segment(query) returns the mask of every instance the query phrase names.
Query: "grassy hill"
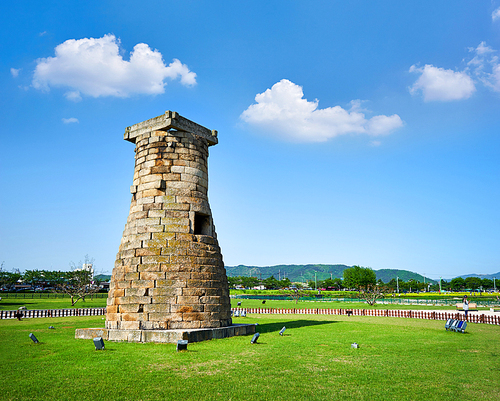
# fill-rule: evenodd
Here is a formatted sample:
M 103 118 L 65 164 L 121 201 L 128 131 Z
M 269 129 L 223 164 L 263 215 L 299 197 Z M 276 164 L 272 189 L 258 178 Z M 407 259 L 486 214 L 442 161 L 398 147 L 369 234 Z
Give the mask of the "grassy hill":
M 465 279 L 469 277 L 477 277 L 481 279 L 488 279 L 493 280 L 494 277 L 496 280 L 500 280 L 500 272 L 497 273 L 491 274 L 472 274 L 457 276 L 460 277 L 461 277 Z
M 398 278 L 406 282 L 412 279 L 416 281 L 424 282 L 428 282 L 435 283 L 436 281 L 423 276 L 417 273 L 405 270 L 393 269 L 381 269 L 379 270 L 375 270 L 378 279 L 380 279 L 385 283 L 389 282 L 390 280 Z
M 342 278 L 344 269 L 351 267 L 346 265 L 338 264 L 333 265 L 315 264 L 310 264 L 306 265 L 286 265 L 264 266 L 248 266 L 244 265 L 232 266 L 226 266 L 227 276 L 251 276 L 264 279 L 273 276 L 277 279 L 286 277 L 293 281 L 298 281 L 302 282 L 312 280 L 314 280 L 316 275 L 317 280 L 324 280 L 328 278 Z M 423 282 L 424 278 L 422 275 L 412 272 L 404 270 L 390 269 L 382 269 L 380 270 L 375 270 L 378 279 L 387 282 L 394 278 L 399 277 L 400 280 L 407 281 L 411 279 Z M 435 281 L 425 278 L 425 282 L 435 282 Z

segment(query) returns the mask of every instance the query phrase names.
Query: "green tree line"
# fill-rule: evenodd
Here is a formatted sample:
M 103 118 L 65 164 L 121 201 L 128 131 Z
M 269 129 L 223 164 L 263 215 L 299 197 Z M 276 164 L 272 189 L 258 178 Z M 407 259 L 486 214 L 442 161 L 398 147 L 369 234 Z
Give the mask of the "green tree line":
M 10 272 L 4 270 L 0 267 L 0 288 L 4 291 L 10 291 L 21 290 L 26 287 L 30 290 L 50 291 L 68 294 L 70 297 L 73 305 L 80 300 L 85 301 L 85 297 L 89 296 L 91 297 L 102 288 L 100 281 L 94 278 L 92 272 L 86 269 L 80 268 L 72 263 L 73 271 L 27 270 L 23 273 L 18 271 Z M 86 255 L 86 262 L 90 261 Z
M 471 290 L 476 291 L 485 291 L 494 289 L 496 286 L 493 280 L 474 277 L 469 277 L 465 279 L 459 277 L 453 279 L 449 282 L 445 280 L 435 283 L 423 282 L 412 279 L 405 281 L 401 279 L 392 279 L 386 283 L 381 280 L 376 280 L 376 273 L 372 269 L 359 266 L 344 269 L 343 278 L 329 278 L 325 280 L 309 280 L 306 286 L 313 289 L 340 290 L 348 289 L 355 290 L 365 290 L 377 288 L 386 292 L 407 292 L 436 291 L 440 290 L 457 291 Z M 256 277 L 236 276 L 234 277 L 228 277 L 230 288 L 251 288 L 259 286 L 263 286 L 267 289 L 277 289 L 290 288 L 292 284 L 289 279 L 278 280 L 273 276 L 261 280 Z M 294 283 L 293 286 L 300 286 L 300 283 Z

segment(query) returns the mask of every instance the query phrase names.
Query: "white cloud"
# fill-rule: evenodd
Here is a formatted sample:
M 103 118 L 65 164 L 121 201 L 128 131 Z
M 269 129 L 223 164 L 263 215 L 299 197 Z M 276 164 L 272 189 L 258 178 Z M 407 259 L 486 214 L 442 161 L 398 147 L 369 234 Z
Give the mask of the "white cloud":
M 77 102 L 83 99 L 82 98 L 81 95 L 79 91 L 69 91 L 64 94 L 64 95 L 66 98 L 67 99 L 76 102 Z
M 101 38 L 70 39 L 55 47 L 55 57 L 38 59 L 32 83 L 36 89 L 47 90 L 51 87 L 67 87 L 71 89 L 65 96 L 71 100 L 79 100 L 82 94 L 94 97 L 105 96 L 127 97 L 133 94 L 159 94 L 164 93 L 165 79 L 180 79 L 181 83 L 187 86 L 196 85 L 196 74 L 190 71 L 186 65 L 175 59 L 166 67 L 162 55 L 158 50 L 152 50 L 146 43 L 138 43 L 130 54 L 129 61 L 123 59 L 119 50 L 120 41 L 113 35 L 106 35 Z
M 472 49 L 479 55 L 484 55 L 486 54 L 495 52 L 495 50 L 485 44 L 487 43 L 483 41 L 483 42 L 480 43 L 476 49 Z
M 21 69 L 19 69 L 11 68 L 10 70 L 11 74 L 14 78 L 18 77 L 19 73 Z
M 303 142 L 322 142 L 342 134 L 365 134 L 376 136 L 387 134 L 403 125 L 401 118 L 397 115 L 388 116 L 382 115 L 367 119 L 360 109 L 360 101 L 351 101 L 351 110 L 346 110 L 339 106 L 322 109 L 318 109 L 318 99 L 311 102 L 304 98 L 302 87 L 288 80 L 283 79 L 264 92 L 256 95 L 255 99 L 256 103 L 251 105 L 241 114 L 240 118 L 249 124 L 260 128 L 265 131 L 283 138 Z
M 495 9 L 492 14 L 492 21 L 495 21 L 500 19 L 500 7 L 496 9 Z
M 79 120 L 76 118 L 72 117 L 70 118 L 62 118 L 62 121 L 64 124 L 79 123 Z
M 469 98 L 476 89 L 472 78 L 465 72 L 458 72 L 436 67 L 432 65 L 427 65 L 419 68 L 414 65 L 408 71 L 413 72 L 420 73 L 420 76 L 410 89 L 410 93 L 414 95 L 421 91 L 425 101 L 449 101 Z
M 463 60 L 466 64 L 466 68 L 462 71 L 447 70 L 430 65 L 426 65 L 422 67 L 411 66 L 409 72 L 421 73 L 419 79 L 409 88 L 412 95 L 422 92 L 425 101 L 447 101 L 465 99 L 469 98 L 476 90 L 477 84 L 482 84 L 491 90 L 496 92 L 500 92 L 500 60 L 496 50 L 489 46 L 483 41 L 477 47 L 468 49 L 472 56 Z
M 487 87 L 496 92 L 500 92 L 500 62 L 498 56 L 496 55 L 497 51 L 492 48 L 487 46 L 485 42 L 481 42 L 477 48 L 471 48 L 468 50 L 476 55 L 468 62 L 468 66 L 471 68 L 474 75 L 477 79 Z

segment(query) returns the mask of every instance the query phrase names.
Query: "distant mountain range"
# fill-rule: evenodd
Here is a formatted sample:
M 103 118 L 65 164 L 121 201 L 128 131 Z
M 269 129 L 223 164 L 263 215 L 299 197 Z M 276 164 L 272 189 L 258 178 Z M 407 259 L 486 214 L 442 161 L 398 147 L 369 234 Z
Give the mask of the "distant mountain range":
M 288 277 L 293 282 L 298 281 L 302 282 L 312 280 L 314 280 L 316 275 L 317 280 L 324 280 L 328 278 L 342 278 L 344 269 L 351 267 L 343 264 L 330 265 L 316 264 L 309 264 L 307 265 L 290 265 L 260 266 L 248 266 L 244 265 L 234 266 L 226 266 L 226 271 L 228 276 L 251 276 L 264 279 L 273 276 L 277 279 Z M 412 279 L 417 281 L 424 282 L 424 276 L 407 270 L 389 269 L 381 269 L 379 270 L 374 270 L 378 279 L 380 279 L 385 283 L 396 277 L 406 282 Z M 475 277 L 500 280 L 500 272 L 486 275 L 477 274 L 473 274 L 458 276 L 464 278 L 471 277 Z M 99 274 L 94 278 L 106 281 L 110 281 L 111 275 Z M 436 281 L 425 277 L 425 282 L 436 283 Z
M 493 274 L 476 274 L 462 275 L 457 277 L 461 277 L 465 279 L 469 277 L 477 277 L 483 279 L 488 279 L 493 280 L 493 278 L 498 279 L 496 280 L 500 279 L 500 272 Z
M 111 277 L 111 275 L 101 274 L 99 274 L 94 276 L 94 279 L 102 281 L 110 281 Z
M 226 271 L 228 276 L 251 276 L 264 279 L 273 276 L 277 279 L 289 278 L 292 282 L 297 281 L 303 282 L 315 279 L 315 274 L 317 280 L 324 280 L 328 278 L 342 278 L 344 269 L 351 267 L 346 265 L 338 264 L 334 265 L 312 264 L 307 265 L 286 265 L 264 266 L 263 267 L 239 265 L 240 266 L 226 266 Z M 378 279 L 386 283 L 393 279 L 399 278 L 404 281 L 408 281 L 412 279 L 417 281 L 435 283 L 436 281 L 410 271 L 393 269 L 382 269 L 378 270 L 374 270 Z

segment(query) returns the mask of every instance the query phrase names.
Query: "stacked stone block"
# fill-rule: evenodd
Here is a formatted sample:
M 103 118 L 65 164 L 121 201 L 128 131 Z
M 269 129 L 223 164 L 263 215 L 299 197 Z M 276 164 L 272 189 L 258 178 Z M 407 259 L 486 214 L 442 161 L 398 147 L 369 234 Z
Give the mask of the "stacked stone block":
M 106 328 L 122 330 L 190 329 L 225 327 L 231 325 L 231 316 L 228 283 L 207 197 L 208 185 L 208 173 L 207 169 L 208 147 L 217 143 L 217 134 L 172 112 L 168 111 L 163 115 L 126 128 L 125 139 L 135 144 L 135 167 L 130 211 L 112 275 L 107 305 Z

